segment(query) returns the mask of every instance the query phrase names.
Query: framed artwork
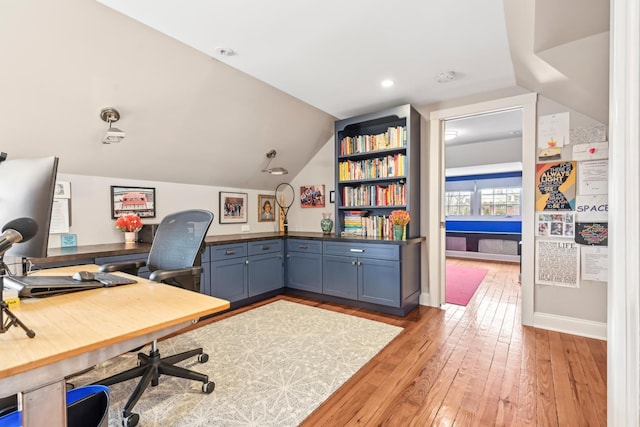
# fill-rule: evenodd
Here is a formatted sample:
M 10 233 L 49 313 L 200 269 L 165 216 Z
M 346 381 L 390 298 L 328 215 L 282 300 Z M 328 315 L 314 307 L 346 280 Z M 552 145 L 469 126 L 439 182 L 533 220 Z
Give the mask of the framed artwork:
M 111 186 L 111 202 L 112 218 L 115 219 L 123 215 L 130 214 L 137 214 L 141 219 L 148 218 L 156 218 L 156 199 L 155 188 L 149 187 L 113 186 Z
M 329 202 L 331 203 L 335 203 L 335 191 L 330 191 L 329 198 Z
M 325 207 L 325 185 L 312 185 L 310 186 L 300 186 L 300 202 L 302 208 L 321 208 Z
M 273 194 L 269 195 L 259 194 L 258 197 L 258 210 L 257 208 L 259 222 L 271 222 L 275 221 L 276 202 Z
M 236 223 L 245 223 L 248 221 L 247 208 L 248 210 L 247 201 L 248 197 L 247 193 L 224 192 L 220 191 L 219 194 L 219 211 L 219 224 Z

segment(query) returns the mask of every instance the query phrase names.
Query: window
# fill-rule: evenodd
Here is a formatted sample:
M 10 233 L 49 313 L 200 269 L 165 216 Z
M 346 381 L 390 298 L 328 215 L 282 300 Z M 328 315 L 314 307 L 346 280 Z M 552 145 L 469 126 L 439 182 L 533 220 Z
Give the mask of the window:
M 481 216 L 520 216 L 520 210 L 521 188 L 488 188 L 480 190 L 480 201 L 481 207 L 480 212 Z
M 522 177 L 520 172 L 486 175 L 472 175 L 448 177 L 445 186 L 445 213 L 447 217 L 456 220 L 501 220 L 505 218 L 512 220 L 518 220 L 521 216 Z
M 445 193 L 445 202 L 446 216 L 467 216 L 471 215 L 471 204 L 473 192 L 469 191 L 451 191 Z

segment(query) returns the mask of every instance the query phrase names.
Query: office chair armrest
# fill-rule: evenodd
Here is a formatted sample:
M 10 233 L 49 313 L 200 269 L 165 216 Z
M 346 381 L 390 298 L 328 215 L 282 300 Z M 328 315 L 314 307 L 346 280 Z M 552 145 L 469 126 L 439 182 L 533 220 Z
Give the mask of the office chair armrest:
M 200 275 L 203 271 L 203 267 L 199 266 L 190 267 L 181 269 L 169 270 L 157 270 L 152 272 L 149 278 L 150 281 L 159 282 L 177 277 L 184 276 L 195 276 Z
M 146 265 L 146 260 L 137 260 L 135 261 L 127 261 L 105 264 L 100 266 L 99 271 L 102 272 L 107 272 L 107 273 L 119 271 L 138 276 L 138 270 L 142 267 Z

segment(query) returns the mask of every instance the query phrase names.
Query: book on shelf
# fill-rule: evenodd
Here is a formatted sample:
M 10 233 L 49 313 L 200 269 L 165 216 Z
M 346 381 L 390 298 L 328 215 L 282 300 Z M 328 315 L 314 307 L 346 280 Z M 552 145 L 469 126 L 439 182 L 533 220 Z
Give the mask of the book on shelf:
M 398 182 L 385 185 L 380 184 L 374 185 L 344 186 L 342 190 L 342 195 L 343 205 L 348 207 L 353 206 L 402 206 L 406 204 L 406 185 L 402 182 Z
M 386 132 L 375 135 L 368 135 L 348 136 L 343 138 L 340 142 L 340 155 L 347 155 L 389 149 L 406 147 L 407 143 L 407 131 L 405 126 L 398 126 L 396 127 L 389 127 Z
M 374 158 L 355 161 L 349 160 L 339 162 L 339 180 L 343 181 L 397 177 L 404 177 L 406 168 L 406 155 L 399 153 L 398 154 Z

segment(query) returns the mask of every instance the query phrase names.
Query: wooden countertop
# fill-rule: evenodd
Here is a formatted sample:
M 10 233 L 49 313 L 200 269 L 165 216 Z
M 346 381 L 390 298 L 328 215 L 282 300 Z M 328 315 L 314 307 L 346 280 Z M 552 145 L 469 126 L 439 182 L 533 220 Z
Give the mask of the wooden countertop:
M 279 232 L 263 232 L 259 233 L 245 233 L 226 235 L 214 235 L 205 237 L 205 244 L 209 246 L 216 246 L 230 243 L 247 242 L 269 239 L 290 238 L 298 238 L 325 241 L 371 243 L 402 245 L 413 244 L 425 241 L 425 237 L 410 238 L 404 241 L 398 241 L 373 237 L 339 236 L 332 234 L 325 234 L 318 232 L 290 232 L 286 234 Z M 52 248 L 48 250 L 48 256 L 44 258 L 33 258 L 29 260 L 34 264 L 41 265 L 51 263 L 91 259 L 97 257 L 114 256 L 149 252 L 152 244 L 144 243 L 125 244 L 121 243 L 107 244 L 80 246 L 68 248 Z

